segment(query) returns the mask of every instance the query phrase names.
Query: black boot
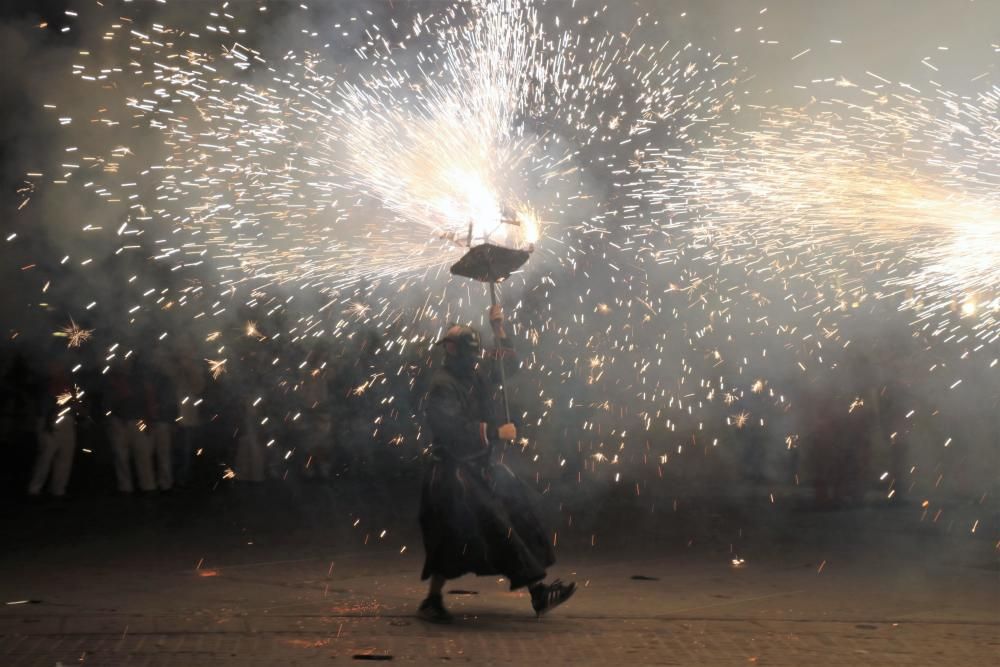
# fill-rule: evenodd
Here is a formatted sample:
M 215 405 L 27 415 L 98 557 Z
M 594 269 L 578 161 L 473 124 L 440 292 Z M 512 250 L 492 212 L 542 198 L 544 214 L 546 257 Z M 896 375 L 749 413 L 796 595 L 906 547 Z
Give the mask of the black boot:
M 539 583 L 530 588 L 533 608 L 539 617 L 543 614 L 553 609 L 569 599 L 574 593 L 576 588 L 574 582 L 568 584 L 563 584 L 559 579 L 550 584 Z
M 440 624 L 452 623 L 453 617 L 444 606 L 441 594 L 435 595 L 429 595 L 421 604 L 418 610 L 418 616 L 422 619 L 428 622 Z

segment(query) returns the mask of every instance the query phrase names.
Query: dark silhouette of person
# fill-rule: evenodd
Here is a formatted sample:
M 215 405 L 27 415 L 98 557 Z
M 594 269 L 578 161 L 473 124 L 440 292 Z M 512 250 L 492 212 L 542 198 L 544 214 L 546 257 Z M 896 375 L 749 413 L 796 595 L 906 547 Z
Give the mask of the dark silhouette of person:
M 511 591 L 528 586 L 534 611 L 539 615 L 566 601 L 575 592 L 575 584 L 543 583 L 547 569 L 555 562 L 554 551 L 537 509 L 538 495 L 504 465 L 491 461 L 491 442 L 515 440 L 518 434 L 514 423 L 498 424 L 494 416 L 492 385 L 499 379 L 497 371 L 503 357 L 514 358 L 513 349 L 504 331 L 502 310 L 495 306 L 490 311 L 490 320 L 500 345 L 487 368 L 483 368 L 479 332 L 462 325 L 453 325 L 439 343 L 445 350 L 445 363 L 436 370 L 427 395 L 426 418 L 432 435 L 429 460 L 423 483 L 419 516 L 426 556 L 421 579 L 430 580 L 429 593 L 418 609 L 421 618 L 434 623 L 449 623 L 453 618 L 443 605 L 442 592 L 445 581 L 470 573 L 478 575 L 502 575 L 509 580 Z

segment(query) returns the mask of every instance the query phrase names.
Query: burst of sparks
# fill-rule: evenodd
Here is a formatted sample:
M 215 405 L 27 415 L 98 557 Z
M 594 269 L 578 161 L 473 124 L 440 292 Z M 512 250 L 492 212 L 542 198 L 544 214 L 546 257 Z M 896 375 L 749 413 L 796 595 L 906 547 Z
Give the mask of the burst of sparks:
M 67 340 L 67 347 L 72 348 L 77 348 L 92 338 L 94 330 L 81 327 L 71 318 L 70 323 L 58 331 L 57 335 L 64 336 Z
M 217 360 L 206 359 L 211 376 L 217 380 L 226 372 L 227 359 Z
M 245 326 L 245 335 L 248 337 L 255 338 L 261 340 L 265 338 L 260 332 L 257 327 L 257 323 L 253 321 L 248 321 Z
M 354 55 L 326 58 L 322 35 L 304 47 L 272 54 L 254 48 L 241 23 L 244 6 L 193 14 L 171 26 L 102 9 L 109 27 L 97 37 L 118 55 L 82 51 L 72 69 L 74 80 L 98 99 L 93 109 L 44 109 L 58 124 L 71 155 L 58 174 L 29 173 L 18 191 L 21 210 L 53 188 L 73 185 L 118 216 L 107 228 L 92 220 L 80 231 L 126 259 L 143 253 L 191 280 L 182 287 L 159 285 L 152 268 L 128 279 L 127 327 L 155 312 L 196 330 L 217 358 L 241 331 L 269 350 L 332 341 L 361 348 L 388 372 L 345 384 L 343 393 L 381 406 L 371 431 L 378 432 L 396 411 L 385 376 L 405 378 L 400 391 L 415 389 L 427 365 L 417 358 L 452 320 L 469 321 L 484 290 L 448 280 L 447 266 L 473 244 L 488 241 L 536 250 L 528 270 L 512 277 L 507 296 L 518 304 L 512 333 L 526 349 L 520 385 L 529 451 L 564 406 L 575 422 L 576 448 L 591 470 L 613 465 L 617 482 L 627 462 L 646 461 L 648 444 L 684 434 L 715 447 L 723 423 L 743 428 L 753 415 L 801 415 L 800 391 L 789 401 L 790 376 L 816 387 L 838 378 L 851 352 L 865 345 L 857 320 L 904 314 L 914 340 L 926 349 L 960 345 L 957 359 L 932 363 L 924 379 L 962 395 L 961 372 L 995 365 L 1000 335 L 1000 144 L 997 89 L 962 96 L 936 85 L 926 94 L 876 78 L 859 85 L 839 76 L 802 108 L 758 107 L 738 102 L 755 75 L 736 68 L 733 59 L 691 44 L 644 43 L 636 31 L 608 31 L 595 13 L 540 0 L 446 3 L 408 21 L 364 22 Z M 282 395 L 320 369 L 283 353 L 268 358 L 270 389 Z M 62 333 L 78 346 L 93 333 L 72 323 Z M 284 419 L 259 398 L 260 425 Z M 393 431 L 386 441 L 401 448 L 422 441 Z M 213 379 L 227 372 L 227 359 L 206 359 Z M 378 346 L 362 346 L 363 331 L 385 334 Z M 88 266 L 90 257 L 64 256 L 61 264 Z M 647 458 L 667 467 L 675 449 Z M 86 298 L 85 310 L 106 308 L 103 300 Z M 846 412 L 875 409 L 858 398 Z M 788 448 L 798 447 L 800 435 L 784 433 Z M 122 356 L 111 348 L 103 372 Z

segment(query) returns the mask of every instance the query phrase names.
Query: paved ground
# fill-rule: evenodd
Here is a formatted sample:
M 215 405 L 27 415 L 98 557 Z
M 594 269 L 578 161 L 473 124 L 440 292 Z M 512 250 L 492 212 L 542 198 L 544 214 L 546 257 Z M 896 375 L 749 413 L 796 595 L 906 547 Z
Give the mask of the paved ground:
M 179 509 L 119 509 L 118 504 L 85 504 L 69 509 L 34 508 L 5 523 L 15 538 L 0 563 L 0 665 L 319 665 L 381 660 L 409 663 L 525 664 L 802 665 L 1000 665 L 1000 576 L 995 539 L 988 536 L 921 531 L 914 508 L 795 515 L 776 542 L 774 530 L 739 542 L 681 540 L 623 528 L 591 547 L 586 539 L 561 546 L 557 576 L 578 581 L 582 589 L 570 603 L 542 620 L 533 619 L 525 594 L 508 592 L 501 580 L 468 578 L 452 582 L 447 601 L 460 618 L 452 628 L 426 626 L 412 616 L 423 589 L 415 577 L 420 565 L 419 543 L 401 521 L 384 537 L 362 525 L 324 531 L 261 524 L 242 511 L 214 508 L 186 522 L 183 517 L 201 498 Z M 734 555 L 747 559 L 741 568 L 732 566 Z M 733 530 L 739 538 L 756 527 Z

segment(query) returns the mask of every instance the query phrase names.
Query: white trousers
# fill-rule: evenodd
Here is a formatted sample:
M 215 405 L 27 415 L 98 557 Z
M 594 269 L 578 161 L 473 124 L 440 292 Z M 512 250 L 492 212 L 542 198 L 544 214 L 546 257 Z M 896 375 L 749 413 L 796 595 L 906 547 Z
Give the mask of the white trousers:
M 168 490 L 172 488 L 173 482 L 172 447 L 173 424 L 158 422 L 149 425 L 146 432 L 151 442 L 152 451 L 155 456 L 157 484 L 160 490 Z
M 130 493 L 134 490 L 133 479 L 133 467 L 139 488 L 144 491 L 152 491 L 156 488 L 153 465 L 153 439 L 145 432 L 140 430 L 137 420 L 124 420 L 113 416 L 110 421 L 110 436 L 113 450 L 118 490 L 124 493 Z
M 72 414 L 66 414 L 53 428 L 51 432 L 46 429 L 44 420 L 39 420 L 38 433 L 38 448 L 28 494 L 39 495 L 48 480 L 50 493 L 57 497 L 64 496 L 70 475 L 76 446 L 76 423 Z
M 253 427 L 243 428 L 238 438 L 236 455 L 234 465 L 237 478 L 248 481 L 263 481 L 265 472 L 265 449 L 261 444 Z

